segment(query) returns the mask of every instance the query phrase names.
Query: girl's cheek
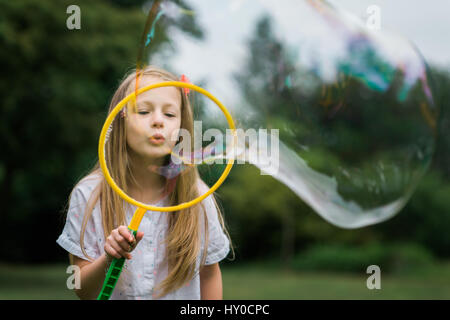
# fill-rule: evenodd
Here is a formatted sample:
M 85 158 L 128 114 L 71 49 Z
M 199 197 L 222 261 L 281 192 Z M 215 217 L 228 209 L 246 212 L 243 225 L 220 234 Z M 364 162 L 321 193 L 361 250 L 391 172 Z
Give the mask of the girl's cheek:
M 175 145 L 180 138 L 180 128 L 178 127 L 174 130 L 173 130 L 170 136 L 170 141 L 169 141 L 171 145 Z
M 142 135 L 146 135 L 146 131 L 145 129 L 146 123 L 142 121 L 135 121 L 130 127 L 131 130 L 129 131 L 131 132 L 135 135 L 141 136 Z

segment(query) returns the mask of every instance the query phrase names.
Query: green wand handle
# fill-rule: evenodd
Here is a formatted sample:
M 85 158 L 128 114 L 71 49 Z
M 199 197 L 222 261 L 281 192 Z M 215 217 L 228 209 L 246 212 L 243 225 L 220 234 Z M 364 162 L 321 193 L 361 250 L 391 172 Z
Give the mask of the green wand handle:
M 116 284 L 119 278 L 123 268 L 125 262 L 125 258 L 119 258 L 121 259 L 114 258 L 112 261 L 105 278 L 102 289 L 97 299 L 98 300 L 108 300 L 113 292 Z M 129 230 L 136 238 L 137 231 L 133 230 L 129 228 Z

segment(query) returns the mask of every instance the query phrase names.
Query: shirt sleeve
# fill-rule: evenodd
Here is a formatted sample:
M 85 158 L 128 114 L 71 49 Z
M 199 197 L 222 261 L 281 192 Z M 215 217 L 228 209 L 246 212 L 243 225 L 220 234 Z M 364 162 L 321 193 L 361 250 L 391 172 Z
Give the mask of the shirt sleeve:
M 208 220 L 208 227 L 209 237 L 207 247 L 207 254 L 206 258 L 205 265 L 210 265 L 218 262 L 224 259 L 228 254 L 230 250 L 230 243 L 228 238 L 224 232 L 219 219 L 218 212 L 211 195 L 201 201 L 204 205 L 206 211 L 206 215 Z M 199 188 L 201 194 L 204 194 L 209 188 L 205 185 Z
M 67 214 L 65 225 L 62 233 L 56 241 L 60 246 L 70 253 L 80 258 L 87 260 L 92 260 L 83 254 L 80 244 L 80 233 L 82 225 L 86 207 L 88 200 L 86 193 L 81 186 L 76 186 L 72 193 Z M 99 246 L 96 240 L 97 239 L 94 221 L 94 211 L 87 222 L 87 223 L 84 235 L 84 245 L 86 253 L 92 258 L 95 259 L 101 255 Z

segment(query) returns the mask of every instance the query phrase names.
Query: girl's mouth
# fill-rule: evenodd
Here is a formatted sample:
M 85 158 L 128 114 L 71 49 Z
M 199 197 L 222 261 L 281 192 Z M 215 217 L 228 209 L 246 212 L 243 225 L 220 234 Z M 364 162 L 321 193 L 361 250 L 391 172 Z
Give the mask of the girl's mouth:
M 156 134 L 151 137 L 150 137 L 149 141 L 153 144 L 160 144 L 164 143 L 165 139 L 163 135 L 159 134 Z

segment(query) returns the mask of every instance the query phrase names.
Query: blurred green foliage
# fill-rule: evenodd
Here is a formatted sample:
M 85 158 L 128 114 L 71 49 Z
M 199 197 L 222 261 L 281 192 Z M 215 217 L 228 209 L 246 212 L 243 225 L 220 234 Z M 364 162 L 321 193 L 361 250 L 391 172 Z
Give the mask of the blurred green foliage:
M 51 261 L 62 254 L 55 245 L 55 241 L 64 224 L 63 210 L 74 183 L 84 175 L 95 164 L 98 136 L 108 108 L 111 97 L 123 76 L 136 66 L 137 52 L 146 18 L 146 14 L 138 1 L 76 1 L 81 11 L 81 30 L 70 30 L 66 27 L 67 7 L 74 3 L 70 1 L 45 1 L 20 0 L 0 3 L 0 65 L 3 80 L 0 84 L 1 105 L 0 114 L 0 143 L 2 147 L 2 156 L 0 162 L 0 195 L 3 205 L 0 221 L 1 225 L 8 226 L 5 235 L 8 240 L 0 243 L 0 252 L 3 258 L 12 261 Z M 151 54 L 171 44 L 166 36 L 166 26 L 163 25 L 153 41 Z M 176 26 L 189 35 L 201 38 L 201 32 L 192 21 L 185 21 L 184 25 Z M 17 230 L 21 230 L 21 236 L 17 236 Z

